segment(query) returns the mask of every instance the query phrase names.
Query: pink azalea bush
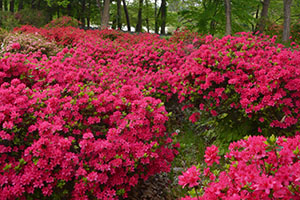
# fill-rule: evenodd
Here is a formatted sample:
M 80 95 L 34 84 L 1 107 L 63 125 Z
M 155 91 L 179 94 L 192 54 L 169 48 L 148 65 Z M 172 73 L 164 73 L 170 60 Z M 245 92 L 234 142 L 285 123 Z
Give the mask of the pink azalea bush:
M 60 51 L 60 48 L 54 43 L 49 41 L 37 33 L 25 33 L 21 34 L 15 33 L 11 33 L 13 34 L 9 34 L 3 39 L 3 43 L 0 52 L 0 54 L 3 54 L 7 52 L 16 53 L 29 54 L 37 52 L 39 52 L 48 56 L 52 56 L 56 54 L 56 53 Z
M 199 200 L 200 199 L 300 199 L 300 138 L 299 135 L 292 138 L 278 137 L 273 136 L 268 139 L 262 136 L 251 136 L 246 139 L 231 143 L 229 147 L 229 151 L 225 156 L 225 163 L 221 166 L 215 165 L 212 167 L 210 160 L 205 159 L 206 166 L 200 175 L 199 170 L 194 166 L 189 169 L 179 177 L 179 184 L 183 186 L 189 185 L 199 191 L 201 195 L 194 197 L 185 197 L 184 200 L 191 199 Z M 219 150 L 215 147 L 208 147 L 205 156 L 209 157 L 213 150 L 216 155 Z M 219 163 L 219 158 L 215 157 L 214 162 Z
M 0 199 L 25 199 L 30 197 L 39 198 L 45 197 L 52 198 L 87 199 L 91 198 L 106 199 L 116 199 L 127 196 L 127 192 L 142 179 L 146 179 L 153 174 L 170 171 L 170 164 L 176 153 L 177 145 L 172 143 L 171 135 L 166 132 L 165 123 L 169 117 L 161 100 L 145 96 L 134 84 L 126 84 L 122 78 L 110 73 L 109 66 L 103 58 L 114 57 L 114 44 L 108 52 L 101 46 L 108 45 L 106 41 L 99 39 L 97 48 L 103 49 L 101 60 L 96 60 L 93 49 L 88 49 L 92 38 L 86 38 L 87 42 L 78 44 L 76 49 L 65 48 L 59 53 L 49 59 L 45 54 L 34 53 L 30 55 L 18 53 L 14 54 L 6 52 L 0 62 L 1 91 L 0 110 L 1 137 L 0 178 L 1 190 Z
M 228 129 L 225 134 L 231 134 L 233 128 L 236 131 L 241 124 L 245 125 L 243 129 L 237 134 L 251 134 L 257 132 L 267 135 L 276 134 L 289 134 L 298 130 L 297 126 L 299 118 L 299 90 L 298 86 L 300 70 L 299 65 L 299 51 L 286 48 L 280 44 L 275 44 L 275 38 L 270 38 L 263 36 L 254 36 L 248 33 L 242 33 L 239 37 L 227 36 L 223 38 L 219 39 L 208 36 L 204 37 L 205 43 L 199 46 L 196 44 L 188 45 L 190 49 L 185 48 L 187 55 L 183 64 L 176 68 L 172 68 L 175 76 L 172 77 L 171 87 L 178 96 L 179 102 L 185 102 L 193 112 L 200 113 L 201 118 L 205 118 L 212 117 L 217 119 L 216 125 L 223 125 L 224 129 Z M 197 121 L 194 115 L 191 121 Z
M 57 18 L 53 20 L 47 24 L 46 23 L 45 28 L 50 29 L 48 28 L 61 27 L 66 27 L 70 26 L 74 27 L 78 27 L 79 23 L 80 24 L 82 23 L 77 20 L 69 16 L 63 16 L 58 18 Z
M 168 172 L 179 145 L 172 141 L 172 135 L 167 131 L 166 124 L 169 115 L 164 105 L 174 101 L 183 109 L 191 110 L 189 120 L 195 123 L 207 116 L 226 121 L 228 127 L 242 122 L 253 123 L 254 134 L 261 130 L 262 134 L 289 134 L 294 135 L 299 127 L 299 90 L 298 86 L 300 57 L 298 49 L 291 50 L 276 44 L 273 39 L 245 34 L 238 36 L 229 36 L 219 39 L 208 36 L 202 37 L 196 34 L 179 33 L 169 40 L 162 39 L 158 36 L 150 34 L 132 35 L 111 30 L 97 31 L 86 31 L 71 27 L 44 28 L 38 29 L 31 26 L 24 26 L 16 29 L 14 34 L 27 35 L 44 38 L 44 41 L 61 47 L 55 55 L 41 52 L 39 48 L 29 53 L 22 51 L 22 42 L 14 41 L 9 44 L 10 50 L 3 50 L 0 59 L 0 153 L 0 199 L 32 198 L 69 199 L 111 199 L 126 198 L 129 190 L 141 180 L 159 172 Z M 219 180 L 230 183 L 226 173 L 215 174 L 209 169 L 219 162 L 218 148 L 213 146 L 207 149 L 205 159 L 208 166 L 203 172 L 204 176 L 217 185 Z M 182 184 L 193 187 L 203 181 L 198 169 L 192 168 L 180 178 Z M 279 151 L 284 153 L 279 159 L 285 159 L 281 164 L 289 166 L 296 159 L 287 151 Z M 283 146 L 295 145 L 295 140 L 287 138 L 287 143 L 277 144 Z M 251 188 L 265 191 L 257 180 Z M 270 182 L 269 195 L 279 186 Z M 266 182 L 269 182 L 269 170 L 266 174 Z M 224 189 L 222 181 L 220 186 L 215 187 Z M 291 185 L 295 178 L 286 183 Z M 246 155 L 240 157 L 247 159 Z

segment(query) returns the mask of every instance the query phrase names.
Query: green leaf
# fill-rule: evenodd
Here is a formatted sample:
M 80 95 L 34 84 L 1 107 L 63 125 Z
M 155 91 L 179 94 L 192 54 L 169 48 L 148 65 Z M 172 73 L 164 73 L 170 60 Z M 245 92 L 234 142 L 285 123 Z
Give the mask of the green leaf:
M 12 165 L 10 164 L 6 164 L 4 168 L 2 169 L 5 171 L 6 171 L 10 169 Z
M 37 163 L 39 160 L 39 158 L 35 157 L 33 158 L 33 162 L 36 166 L 37 164 Z

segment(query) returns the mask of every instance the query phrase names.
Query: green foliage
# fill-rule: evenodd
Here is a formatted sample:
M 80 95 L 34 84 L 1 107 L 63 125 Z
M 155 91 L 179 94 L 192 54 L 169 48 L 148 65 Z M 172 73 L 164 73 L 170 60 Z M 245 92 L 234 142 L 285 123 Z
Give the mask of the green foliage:
M 26 8 L 21 10 L 15 14 L 15 18 L 18 20 L 21 25 L 31 25 L 36 27 L 40 27 L 44 26 L 47 22 L 47 16 L 45 12 L 44 11 L 28 8 Z
M 46 0 L 46 1 L 48 5 L 48 6 L 53 7 L 59 5 L 57 6 L 61 6 L 65 8 L 66 8 L 70 2 L 69 0 Z
M 20 26 L 20 23 L 18 19 L 16 19 L 14 14 L 10 12 L 6 11 L 0 11 L 0 23 L 1 27 L 5 29 L 10 31 L 14 29 L 16 27 Z
M 8 34 L 8 31 L 4 30 L 6 29 L 0 28 L 0 45 L 4 39 Z
M 71 17 L 67 16 L 62 16 L 64 17 L 57 18 L 53 20 L 49 23 L 45 25 L 45 28 L 62 27 L 72 26 L 73 27 L 79 27 L 77 26 L 81 23 L 79 21 Z
M 205 0 L 201 1 L 195 1 L 194 3 L 187 6 L 179 13 L 184 19 L 183 24 L 187 27 L 200 33 L 206 34 L 210 34 L 218 36 L 222 36 L 225 31 L 225 9 L 223 0 Z M 255 14 L 257 7 L 260 3 L 258 0 L 248 1 L 232 0 L 232 26 L 233 32 L 250 31 L 255 26 L 257 19 L 255 19 Z

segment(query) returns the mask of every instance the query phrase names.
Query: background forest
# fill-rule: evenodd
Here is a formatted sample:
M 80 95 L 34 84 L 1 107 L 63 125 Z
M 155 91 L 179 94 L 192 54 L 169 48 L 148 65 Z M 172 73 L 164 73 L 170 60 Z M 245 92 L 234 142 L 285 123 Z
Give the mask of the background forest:
M 285 41 L 289 40 L 291 26 L 291 35 L 296 38 L 300 29 L 299 20 L 300 0 L 253 0 L 249 1 L 241 0 L 0 0 L 1 15 L 0 22 L 2 28 L 11 29 L 14 27 L 26 24 L 32 25 L 40 27 L 54 19 L 65 15 L 73 17 L 79 21 L 81 27 L 90 28 L 103 28 L 109 27 L 126 31 L 139 32 L 153 32 L 163 34 L 169 34 L 180 28 L 184 27 L 203 34 L 211 34 L 218 37 L 227 34 L 239 32 L 265 32 L 270 35 L 278 35 L 281 37 L 285 29 Z M 286 24 L 284 25 L 284 19 L 286 19 Z

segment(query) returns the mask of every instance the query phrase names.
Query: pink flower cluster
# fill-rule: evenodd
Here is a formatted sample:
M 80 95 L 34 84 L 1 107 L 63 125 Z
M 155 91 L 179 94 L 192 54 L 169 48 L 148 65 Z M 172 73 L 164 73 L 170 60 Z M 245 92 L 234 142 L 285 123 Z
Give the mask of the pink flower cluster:
M 185 172 L 182 173 L 184 174 L 178 177 L 179 181 L 179 185 L 182 185 L 184 188 L 187 184 L 189 187 L 193 187 L 198 185 L 199 184 L 198 182 L 200 179 L 200 173 L 198 169 L 197 170 L 196 166 L 193 166 L 190 168 Z
M 262 136 L 251 136 L 247 139 L 238 141 L 230 144 L 229 151 L 225 157 L 226 162 L 220 167 L 212 168 L 205 168 L 202 175 L 194 166 L 179 176 L 179 184 L 184 186 L 188 184 L 192 187 L 201 186 L 203 192 L 200 197 L 187 197 L 181 199 L 300 199 L 300 137 L 296 136 L 292 138 L 276 137 L 273 136 L 268 139 Z M 206 157 L 210 157 L 207 153 L 212 154 L 213 149 L 216 155 L 219 150 L 214 146 L 206 150 Z M 206 159 L 207 166 L 211 166 L 211 161 Z M 190 173 L 192 171 L 197 173 Z M 192 177 L 194 175 L 197 177 Z

